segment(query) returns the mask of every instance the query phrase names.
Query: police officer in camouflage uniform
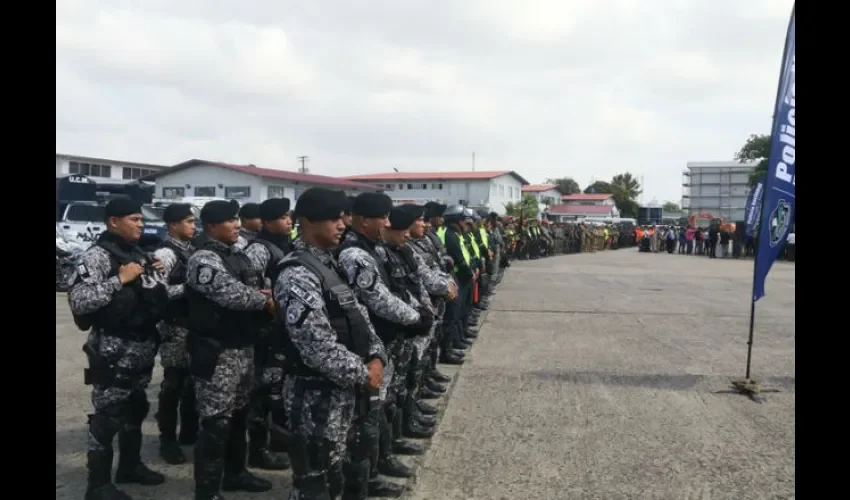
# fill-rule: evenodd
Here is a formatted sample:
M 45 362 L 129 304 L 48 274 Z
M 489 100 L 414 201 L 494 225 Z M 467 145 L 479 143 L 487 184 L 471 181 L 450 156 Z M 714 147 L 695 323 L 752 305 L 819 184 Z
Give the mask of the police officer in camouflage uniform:
M 244 250 L 254 239 L 262 227 L 262 223 L 258 204 L 249 202 L 244 204 L 239 210 L 239 220 L 240 218 L 239 234 L 236 245 L 240 249 Z
M 163 274 L 167 276 L 169 301 L 164 320 L 158 325 L 161 338 L 159 353 L 163 369 L 163 378 L 160 389 L 159 402 L 156 418 L 160 433 L 160 456 L 168 463 L 174 465 L 184 463 L 187 459 L 179 445 L 195 445 L 198 428 L 198 416 L 195 409 L 194 389 L 190 374 L 186 343 L 188 332 L 188 303 L 184 293 L 187 264 L 190 256 L 195 250 L 191 242 L 195 232 L 195 220 L 190 204 L 171 204 L 164 210 L 163 219 L 167 225 L 167 235 L 163 244 L 154 254 L 163 266 Z M 177 434 L 178 410 L 179 408 L 180 431 L 179 438 Z
M 152 261 L 137 245 L 142 232 L 142 216 L 140 203 L 127 199 L 114 199 L 105 206 L 106 230 L 99 237 L 96 243 L 82 254 L 78 267 L 70 278 L 68 300 L 76 325 L 82 330 L 90 332 L 83 350 L 88 355 L 89 367 L 85 372 L 85 384 L 93 386 L 91 398 L 94 412 L 89 418 L 87 463 L 88 473 L 86 500 L 130 500 L 129 496 L 112 485 L 111 474 L 114 454 L 112 442 L 115 435 L 119 436 L 119 461 L 115 479 L 117 483 L 135 483 L 145 485 L 157 485 L 164 482 L 164 476 L 147 468 L 141 461 L 140 453 L 142 442 L 141 425 L 150 410 L 145 390 L 151 379 L 158 342 L 157 324 L 163 315 L 168 299 L 166 287 L 155 275 L 154 268 L 161 268 L 161 263 Z
M 236 218 L 237 205 L 231 202 L 215 200 L 207 203 L 200 212 L 207 238 L 188 261 L 186 290 L 189 306 L 189 337 L 190 369 L 194 378 L 198 412 L 201 419 L 201 428 L 195 449 L 194 475 L 196 500 L 222 500 L 219 490 L 260 492 L 271 489 L 271 483 L 249 473 L 246 468 L 248 403 L 254 380 L 254 346 L 261 328 L 268 323 L 275 308 L 269 290 L 261 290 L 262 277 L 254 271 L 249 258 L 235 245 L 239 236 Z
M 360 483 L 346 482 L 346 498 L 364 498 L 368 495 L 369 455 L 374 437 L 361 435 L 365 426 L 352 427 L 352 423 L 374 413 L 378 405 L 370 397 L 382 384 L 384 367 L 387 363 L 385 351 L 368 320 L 368 314 L 348 285 L 331 251 L 338 243 L 344 228 L 341 215 L 347 202 L 342 192 L 319 188 L 310 188 L 299 197 L 295 211 L 301 227 L 300 236 L 294 243 L 294 250 L 284 261 L 274 287 L 275 300 L 280 305 L 283 324 L 281 335 L 286 356 L 292 367 L 284 383 L 284 404 L 289 418 L 287 424 L 293 436 L 289 449 L 293 471 L 293 489 L 289 500 L 321 500 L 336 499 L 343 488 L 343 459 L 347 457 L 348 476 L 361 479 Z M 346 450 L 350 440 L 353 449 Z
M 355 198 L 352 207 L 352 230 L 340 247 L 339 262 L 354 290 L 369 312 L 370 319 L 378 336 L 383 342 L 389 358 L 379 396 L 384 410 L 379 416 L 380 424 L 379 456 L 374 465 L 379 473 L 397 477 L 410 477 L 413 471 L 393 456 L 392 441 L 401 437 L 398 431 L 403 419 L 403 409 L 399 407 L 396 393 L 390 389 L 391 383 L 396 389 L 398 381 L 395 371 L 403 372 L 405 355 L 404 349 L 406 336 L 427 335 L 434 321 L 433 311 L 423 304 L 402 284 L 404 271 L 396 265 L 397 259 L 391 260 L 390 252 L 381 242 L 382 234 L 390 229 L 389 215 L 392 209 L 392 201 L 385 194 L 363 193 Z M 430 437 L 434 430 L 423 426 L 412 420 L 403 429 L 407 435 L 413 434 L 417 437 Z
M 274 325 L 270 322 L 261 332 L 260 338 L 255 348 L 255 366 L 256 378 L 252 398 L 248 429 L 249 441 L 248 466 L 268 470 L 285 470 L 291 465 L 287 454 L 276 454 L 269 449 L 269 417 L 278 426 L 285 428 L 286 422 L 282 404 L 282 388 L 284 373 L 284 360 L 278 336 L 270 334 Z M 259 205 L 259 214 L 262 221 L 262 228 L 244 250 L 255 271 L 264 277 L 263 289 L 270 289 L 277 278 L 278 265 L 291 250 L 292 246 L 290 234 L 292 222 L 289 216 L 290 202 L 288 198 L 269 198 Z

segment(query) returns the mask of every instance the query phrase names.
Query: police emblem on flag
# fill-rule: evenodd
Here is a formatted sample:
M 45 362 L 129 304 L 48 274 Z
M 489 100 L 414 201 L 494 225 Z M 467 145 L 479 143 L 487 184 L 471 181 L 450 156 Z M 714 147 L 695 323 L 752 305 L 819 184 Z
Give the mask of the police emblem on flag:
M 783 199 L 779 199 L 776 207 L 771 214 L 770 239 L 770 246 L 773 247 L 784 241 L 790 224 L 791 214 L 791 207 L 789 202 Z

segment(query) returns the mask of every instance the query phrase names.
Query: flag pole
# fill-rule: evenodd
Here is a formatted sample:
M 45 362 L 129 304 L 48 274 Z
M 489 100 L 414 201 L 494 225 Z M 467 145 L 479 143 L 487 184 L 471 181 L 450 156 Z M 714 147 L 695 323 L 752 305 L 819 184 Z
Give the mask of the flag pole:
M 754 341 L 754 330 L 756 298 L 755 290 L 760 252 L 756 250 L 753 265 L 753 285 L 751 296 L 750 319 L 747 346 L 747 354 L 744 379 L 731 380 L 732 391 L 717 391 L 721 392 L 732 392 L 747 396 L 753 401 L 760 402 L 758 395 L 765 392 L 780 392 L 776 389 L 764 389 L 759 381 L 751 379 L 752 350 Z M 776 126 L 778 104 L 782 98 L 782 91 L 788 54 L 791 23 L 795 15 L 795 6 L 794 6 L 789 20 L 780 68 L 780 76 L 778 80 L 771 130 L 773 135 L 777 133 Z M 767 199 L 766 192 L 761 198 L 759 217 L 761 221 L 759 229 L 755 234 L 760 237 L 764 229 L 765 207 Z M 768 169 L 771 168 L 774 152 L 772 147 L 768 159 Z M 768 241 L 759 241 L 759 245 L 768 244 Z M 771 144 L 778 138 L 771 136 Z M 768 187 L 765 182 L 765 189 Z

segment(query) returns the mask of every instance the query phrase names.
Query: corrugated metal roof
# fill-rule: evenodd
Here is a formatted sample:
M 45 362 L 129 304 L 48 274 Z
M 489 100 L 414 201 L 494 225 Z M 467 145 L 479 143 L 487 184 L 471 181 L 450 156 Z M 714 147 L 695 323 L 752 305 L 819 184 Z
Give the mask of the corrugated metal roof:
M 523 186 L 522 189 L 523 192 L 541 192 L 551 190 L 557 190 L 557 185 L 551 184 L 539 184 L 535 185 L 531 185 Z
M 561 197 L 562 201 L 602 201 L 614 196 L 611 194 L 598 193 L 600 194 L 579 194 L 565 195 Z
M 613 205 L 565 205 L 556 205 L 549 208 L 548 213 L 553 214 L 610 214 L 616 207 Z

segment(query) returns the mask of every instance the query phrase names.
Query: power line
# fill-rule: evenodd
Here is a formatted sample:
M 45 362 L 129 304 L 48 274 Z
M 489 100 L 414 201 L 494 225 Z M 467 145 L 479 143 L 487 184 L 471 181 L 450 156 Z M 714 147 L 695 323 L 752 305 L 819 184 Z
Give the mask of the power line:
M 299 170 L 299 173 L 305 174 L 309 172 L 309 171 L 306 166 L 307 161 L 309 157 L 307 156 L 300 156 L 298 157 L 297 157 L 301 164 L 301 166 Z

